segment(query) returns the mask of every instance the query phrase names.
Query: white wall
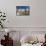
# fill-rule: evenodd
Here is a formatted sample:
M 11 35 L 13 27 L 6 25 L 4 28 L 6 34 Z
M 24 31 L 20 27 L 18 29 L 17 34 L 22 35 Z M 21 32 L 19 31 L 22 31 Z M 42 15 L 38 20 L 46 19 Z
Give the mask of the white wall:
M 0 8 L 1 10 L 6 12 L 7 18 L 8 19 L 8 22 L 6 23 L 6 27 L 13 27 L 13 28 L 10 28 L 13 31 L 14 30 L 14 31 L 20 31 L 20 36 L 29 33 L 30 35 L 31 31 L 45 31 L 44 33 L 46 33 L 46 0 L 32 0 L 32 15 L 29 16 L 16 16 L 16 0 L 0 0 Z M 18 38 L 18 36 L 16 32 L 16 36 Z M 18 27 L 18 28 L 15 28 L 15 27 Z M 20 28 L 19 27 L 20 27 Z M 23 28 L 24 27 L 24 28 Z M 26 27 L 26 28 L 25 27 Z M 30 28 L 31 27 L 31 28 Z M 9 28 L 8 28 L 9 29 Z M 37 32 L 36 33 L 37 33 Z M 14 36 L 13 36 L 14 37 Z M 17 40 L 18 40 L 18 39 Z
M 17 20 L 17 25 L 21 26 L 19 25 L 24 26 L 25 26 L 28 27 L 26 26 L 33 27 L 31 26 L 36 27 L 40 27 L 44 26 L 42 27 L 46 26 L 46 20 L 45 22 L 46 18 L 46 12 L 45 14 L 46 10 L 45 2 L 46 0 L 42 1 L 44 0 L 32 0 L 32 15 L 30 16 L 25 17 L 27 16 L 22 17 L 24 16 L 20 17 L 17 17 L 16 22 Z
M 8 21 L 6 25 L 8 27 L 46 27 L 46 6 L 45 3 L 46 5 L 46 0 L 32 0 L 32 15 L 28 16 L 16 16 L 16 0 L 0 0 L 0 9 L 3 11 L 5 11 L 8 19 Z

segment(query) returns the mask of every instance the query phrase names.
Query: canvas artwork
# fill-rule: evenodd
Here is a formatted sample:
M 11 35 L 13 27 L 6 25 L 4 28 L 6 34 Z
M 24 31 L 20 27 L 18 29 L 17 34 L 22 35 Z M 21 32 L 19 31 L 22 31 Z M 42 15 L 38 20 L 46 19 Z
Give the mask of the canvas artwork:
M 32 0 L 16 0 L 16 15 L 19 16 L 28 16 L 32 14 Z
M 30 6 L 16 6 L 16 15 L 21 16 L 25 16 L 30 15 Z

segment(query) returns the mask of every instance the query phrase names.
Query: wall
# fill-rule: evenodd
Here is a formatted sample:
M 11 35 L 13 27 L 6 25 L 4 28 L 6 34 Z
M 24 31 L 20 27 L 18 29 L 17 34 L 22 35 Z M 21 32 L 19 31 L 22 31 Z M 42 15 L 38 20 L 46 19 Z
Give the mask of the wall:
M 44 0 L 32 0 L 32 15 L 28 16 L 16 16 L 16 0 L 0 0 L 0 9 L 5 12 L 6 12 L 7 17 L 8 21 L 5 26 L 9 28 L 8 29 L 10 28 L 13 32 L 13 30 L 16 31 L 21 31 L 20 34 L 21 32 L 20 36 L 26 33 L 27 34 L 29 32 L 34 31 L 46 31 L 46 7 L 45 3 L 46 5 L 46 0 L 42 1 Z M 22 32 L 24 31 L 25 33 Z M 13 28 L 12 29 L 12 27 L 13 27 Z M 16 28 L 15 29 L 15 27 L 16 27 Z M 25 32 L 25 31 L 26 31 L 27 32 Z M 17 34 L 16 33 L 16 35 L 17 35 Z M 46 32 L 45 32 L 45 33 L 46 33 Z
M 46 21 L 45 23 L 46 17 L 46 12 L 45 14 L 46 9 L 45 2 L 46 0 L 42 1 L 44 0 L 32 0 L 32 15 L 30 16 L 24 17 L 26 16 L 22 17 L 24 16 L 20 17 L 17 17 L 16 21 L 17 19 L 17 26 L 25 26 L 28 27 L 26 26 L 33 27 L 44 27 L 45 26 L 46 28 Z M 23 18 L 24 18 L 24 19 L 23 20 Z
M 7 17 L 8 21 L 6 25 L 8 27 L 46 27 L 46 6 L 45 3 L 46 5 L 46 0 L 42 1 L 44 0 L 32 0 L 32 15 L 28 16 L 16 16 L 16 1 L 14 0 L 0 0 L 0 8 L 1 10 L 6 12 Z

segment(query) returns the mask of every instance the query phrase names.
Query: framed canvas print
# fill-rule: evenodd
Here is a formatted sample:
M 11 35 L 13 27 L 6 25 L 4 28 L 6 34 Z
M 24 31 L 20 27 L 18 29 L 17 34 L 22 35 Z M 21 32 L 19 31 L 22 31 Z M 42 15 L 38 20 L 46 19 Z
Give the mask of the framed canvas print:
M 31 15 L 32 11 L 32 0 L 17 0 L 19 1 L 16 0 L 16 16 L 27 16 Z
M 16 15 L 19 16 L 25 16 L 30 15 L 30 6 L 16 6 Z

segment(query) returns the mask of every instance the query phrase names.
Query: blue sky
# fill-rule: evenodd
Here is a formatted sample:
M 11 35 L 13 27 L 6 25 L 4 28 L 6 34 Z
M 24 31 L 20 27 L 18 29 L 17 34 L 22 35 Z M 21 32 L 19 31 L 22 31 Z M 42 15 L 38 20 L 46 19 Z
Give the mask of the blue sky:
M 26 8 L 30 9 L 30 6 L 16 6 L 17 9 L 28 9 Z

